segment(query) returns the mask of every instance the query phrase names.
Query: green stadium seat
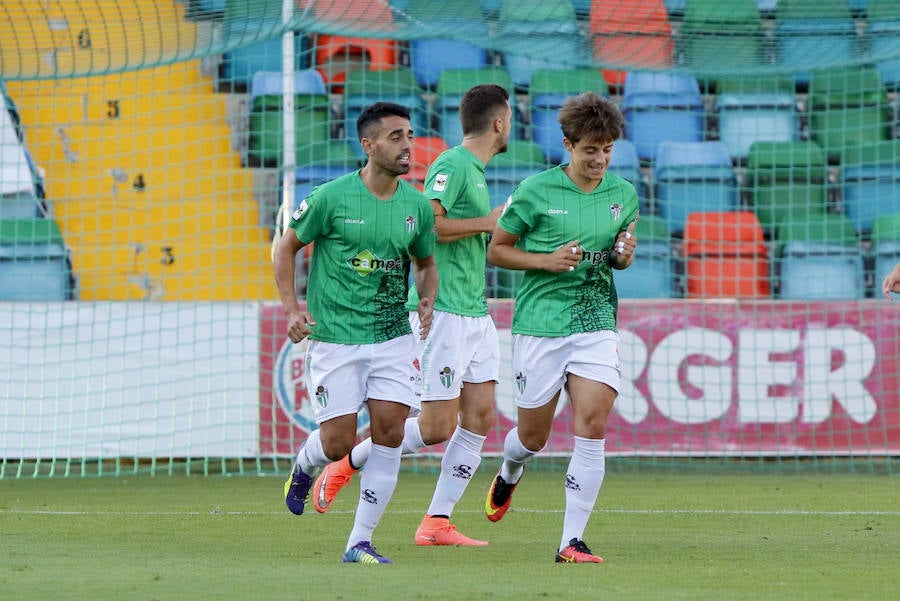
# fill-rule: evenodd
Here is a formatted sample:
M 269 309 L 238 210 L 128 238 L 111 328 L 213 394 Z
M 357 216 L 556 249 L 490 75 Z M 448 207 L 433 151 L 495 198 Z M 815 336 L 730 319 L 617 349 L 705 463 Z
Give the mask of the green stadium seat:
M 721 65 L 723 55 L 729 58 L 729 70 L 758 66 L 768 63 L 764 43 L 764 36 L 759 12 L 755 0 L 733 0 L 726 3 L 719 0 L 692 0 L 687 3 L 678 36 L 686 67 L 701 71 L 711 65 Z
M 445 69 L 441 74 L 438 81 L 435 108 L 439 121 L 439 134 L 450 147 L 460 144 L 463 137 L 461 124 L 459 120 L 459 106 L 464 93 L 475 85 L 484 84 L 496 84 L 506 89 L 510 94 L 510 100 L 513 105 L 515 90 L 512 78 L 504 66 L 493 66 L 476 69 Z M 516 107 L 513 106 L 513 131 L 510 139 L 516 139 L 517 121 Z
M 282 163 L 284 133 L 282 104 L 283 100 L 281 94 L 268 94 L 254 97 L 250 110 L 248 129 L 249 133 L 246 163 L 252 167 L 276 167 Z M 301 164 L 310 158 L 303 155 L 303 150 L 308 148 L 315 142 L 326 142 L 330 137 L 331 124 L 329 99 L 327 94 L 294 94 L 294 125 L 296 164 Z
M 0 220 L 0 301 L 60 301 L 73 299 L 74 291 L 70 252 L 65 243 L 58 224 L 53 219 L 33 218 Z
M 539 146 L 530 140 L 513 140 L 508 143 L 507 152 L 495 155 L 485 168 L 485 178 L 488 186 L 492 208 L 499 206 L 506 202 L 516 185 L 527 177 L 545 170 L 548 166 Z
M 746 190 L 752 209 L 758 217 L 764 230 L 771 233 L 778 223 L 801 220 L 812 214 L 820 214 L 826 212 L 827 192 L 827 163 L 825 155 L 820 146 L 813 141 L 783 142 L 754 142 L 749 149 L 746 176 Z
M 863 298 L 865 294 L 862 252 L 852 224 L 844 215 L 829 214 L 809 215 L 805 219 L 781 222 L 776 229 L 776 256 L 777 296 L 782 299 L 803 300 L 826 300 Z
M 870 67 L 854 67 L 813 73 L 810 81 L 809 98 L 810 111 L 809 124 L 811 137 L 821 145 L 831 159 L 836 161 L 847 146 L 876 143 L 890 138 L 891 110 L 886 91 L 877 70 Z

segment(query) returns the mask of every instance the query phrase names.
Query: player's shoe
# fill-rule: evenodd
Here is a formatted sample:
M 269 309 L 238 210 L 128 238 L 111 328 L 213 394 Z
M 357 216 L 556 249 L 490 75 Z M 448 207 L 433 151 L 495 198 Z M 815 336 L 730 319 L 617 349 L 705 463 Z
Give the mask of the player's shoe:
M 320 513 L 327 512 L 339 491 L 351 481 L 353 475 L 357 470 L 350 465 L 349 454 L 338 461 L 328 464 L 318 476 L 313 486 L 313 504 L 316 511 Z
M 361 541 L 346 551 L 342 557 L 342 562 L 347 563 L 380 564 L 391 564 L 391 560 L 377 553 L 375 549 L 369 541 Z
M 486 546 L 489 542 L 470 538 L 457 531 L 456 526 L 451 524 L 449 518 L 439 518 L 426 515 L 423 519 L 416 531 L 414 539 L 417 546 Z
M 503 518 L 510 506 L 512 494 L 518 483 L 511 484 L 507 483 L 498 472 L 493 481 L 487 495 L 485 505 L 485 512 L 487 519 L 493 522 L 498 522 Z
M 602 563 L 603 559 L 601 557 L 594 555 L 584 542 L 578 539 L 573 538 L 569 541 L 569 545 L 561 551 L 557 553 L 555 561 L 558 563 Z
M 284 484 L 284 488 L 285 502 L 288 509 L 293 513 L 297 515 L 303 514 L 306 502 L 312 483 L 312 477 L 304 472 L 299 465 L 295 463 L 290 476 Z

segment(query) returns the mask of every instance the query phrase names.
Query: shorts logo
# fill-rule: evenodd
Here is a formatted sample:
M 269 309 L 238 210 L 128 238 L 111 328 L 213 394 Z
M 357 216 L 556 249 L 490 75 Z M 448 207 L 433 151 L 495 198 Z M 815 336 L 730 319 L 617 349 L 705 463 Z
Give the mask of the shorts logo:
M 434 182 L 432 189 L 434 191 L 440 192 L 445 190 L 448 179 L 448 174 L 436 174 Z
M 319 404 L 323 408 L 327 407 L 328 403 L 328 388 L 320 385 L 316 388 L 315 395 L 316 400 Z
M 453 470 L 452 477 L 468 480 L 472 479 L 472 467 L 464 464 L 453 466 Z
M 521 372 L 518 372 L 515 377 L 515 381 L 517 389 L 520 395 L 524 393 L 526 386 L 527 377 Z
M 621 218 L 622 205 L 618 203 L 613 203 L 615 204 L 610 205 L 610 211 L 614 220 L 617 221 Z
M 416 225 L 416 218 L 410 215 L 406 217 L 405 221 L 406 227 L 408 233 L 413 233 Z
M 439 376 L 441 383 L 445 388 L 449 389 L 453 382 L 455 375 L 455 371 L 450 368 L 449 366 L 445 366 L 440 372 Z

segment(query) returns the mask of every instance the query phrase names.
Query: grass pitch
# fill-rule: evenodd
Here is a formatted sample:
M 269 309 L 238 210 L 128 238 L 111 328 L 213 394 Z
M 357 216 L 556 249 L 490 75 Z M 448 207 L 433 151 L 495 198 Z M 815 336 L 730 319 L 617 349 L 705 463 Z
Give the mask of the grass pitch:
M 0 479 L 0 598 L 4 601 L 59 599 L 100 601 L 161 600 L 333 601 L 480 600 L 494 601 L 565 600 L 889 600 L 900 590 L 900 479 L 891 476 L 850 474 L 608 473 L 584 540 L 606 561 L 599 565 L 566 565 L 553 562 L 561 531 L 563 499 L 562 470 L 529 470 L 515 494 L 512 508 L 502 522 L 493 525 L 483 517 L 483 498 L 497 461 L 487 458 L 453 516 L 461 532 L 491 541 L 485 548 L 420 548 L 413 545 L 413 533 L 431 497 L 435 474 L 403 472 L 394 499 L 374 537 L 377 548 L 396 563 L 385 567 L 339 563 L 352 522 L 359 479 L 339 496 L 330 514 L 294 516 L 283 507 L 282 477 L 151 476 L 18 480 Z

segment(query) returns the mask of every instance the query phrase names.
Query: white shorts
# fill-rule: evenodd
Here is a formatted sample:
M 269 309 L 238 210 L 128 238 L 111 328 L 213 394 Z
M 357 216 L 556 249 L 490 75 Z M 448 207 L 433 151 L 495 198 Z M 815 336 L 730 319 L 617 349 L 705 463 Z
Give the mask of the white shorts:
M 320 423 L 343 415 L 355 414 L 362 410 L 367 399 L 392 401 L 415 407 L 415 384 L 417 373 L 414 364 L 416 348 L 416 338 L 412 335 L 406 335 L 385 342 L 359 345 L 339 344 L 310 340 L 307 349 L 305 361 L 307 388 L 316 423 Z
M 431 329 L 428 338 L 420 343 L 419 354 L 421 377 L 417 392 L 421 401 L 451 400 L 460 396 L 460 392 L 465 383 L 481 383 L 491 381 L 498 381 L 500 361 L 499 340 L 493 320 L 489 315 L 477 317 L 465 316 L 435 310 Z M 419 325 L 418 314 L 413 311 L 408 315 L 413 332 L 418 332 Z
M 569 335 L 565 337 L 538 337 L 516 334 L 513 338 L 513 371 L 515 379 L 515 404 L 521 408 L 538 408 L 548 403 L 564 386 L 568 373 L 606 384 L 618 392 L 621 386 L 621 376 L 618 352 L 619 334 L 610 330 Z

